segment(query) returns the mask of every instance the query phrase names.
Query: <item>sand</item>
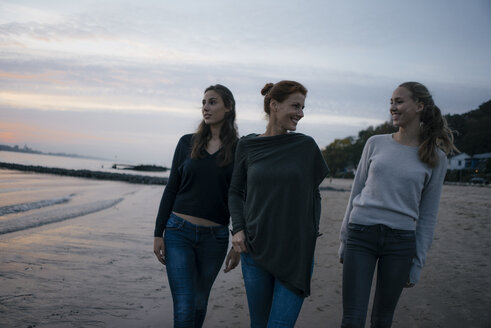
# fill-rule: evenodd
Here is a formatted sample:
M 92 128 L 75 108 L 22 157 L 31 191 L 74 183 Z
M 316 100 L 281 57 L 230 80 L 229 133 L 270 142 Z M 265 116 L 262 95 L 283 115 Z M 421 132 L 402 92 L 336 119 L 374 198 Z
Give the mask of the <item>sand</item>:
M 156 259 L 152 251 L 154 221 L 163 187 L 104 181 L 96 181 L 31 173 L 26 179 L 35 179 L 37 187 L 46 185 L 45 192 L 59 194 L 78 193 L 72 203 L 81 203 L 83 199 L 124 199 L 116 205 L 90 214 L 25 230 L 0 235 L 0 327 L 172 327 L 172 300 L 164 268 Z M 491 327 L 491 188 L 444 185 L 436 235 L 419 283 L 413 288 L 404 291 L 396 311 L 393 327 Z M 336 180 L 323 182 L 323 212 L 321 222 L 322 235 L 318 240 L 312 284 L 312 295 L 306 299 L 296 327 L 339 327 L 342 313 L 341 298 L 341 278 L 342 266 L 337 259 L 338 232 L 349 195 L 350 180 Z M 211 294 L 205 327 L 249 327 L 246 297 L 240 267 L 229 273 L 220 272 Z M 61 208 L 70 204 L 54 205 Z

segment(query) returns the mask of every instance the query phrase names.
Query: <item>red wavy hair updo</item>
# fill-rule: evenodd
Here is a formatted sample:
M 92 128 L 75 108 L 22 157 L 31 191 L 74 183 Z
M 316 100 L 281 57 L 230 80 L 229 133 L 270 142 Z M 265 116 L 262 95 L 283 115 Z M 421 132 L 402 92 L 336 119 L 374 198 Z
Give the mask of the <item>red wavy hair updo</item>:
M 291 95 L 295 93 L 300 93 L 305 96 L 306 96 L 308 90 L 301 84 L 295 81 L 284 80 L 274 84 L 272 83 L 268 83 L 262 88 L 261 93 L 264 97 L 264 110 L 269 117 L 270 113 L 270 103 L 272 99 L 273 99 L 281 103 L 285 100 Z

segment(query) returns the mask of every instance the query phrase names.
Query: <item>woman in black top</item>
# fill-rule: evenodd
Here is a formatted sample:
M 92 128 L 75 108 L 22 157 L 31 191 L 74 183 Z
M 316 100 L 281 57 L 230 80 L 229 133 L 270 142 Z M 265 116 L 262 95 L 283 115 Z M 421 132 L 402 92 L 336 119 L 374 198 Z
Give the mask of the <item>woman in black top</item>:
M 205 318 L 209 294 L 213 283 L 225 258 L 229 239 L 228 189 L 230 184 L 234 161 L 234 153 L 238 135 L 235 120 L 235 100 L 229 89 L 218 84 L 205 89 L 202 105 L 203 119 L 195 134 L 188 134 L 181 137 L 175 151 L 169 180 L 162 197 L 154 231 L 154 252 L 160 262 L 165 265 L 174 303 L 174 327 L 201 327 Z M 236 267 L 240 259 L 239 254 L 232 250 L 227 257 L 225 273 Z

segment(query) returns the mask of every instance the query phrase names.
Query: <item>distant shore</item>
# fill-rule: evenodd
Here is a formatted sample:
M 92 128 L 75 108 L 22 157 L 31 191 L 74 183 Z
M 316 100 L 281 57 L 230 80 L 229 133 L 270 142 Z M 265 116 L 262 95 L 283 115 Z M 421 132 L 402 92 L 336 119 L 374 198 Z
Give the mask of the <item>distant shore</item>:
M 103 158 L 91 156 L 80 155 L 76 154 L 64 153 L 63 152 L 55 153 L 50 152 L 46 153 L 41 151 L 30 148 L 26 145 L 22 148 L 21 148 L 17 146 L 13 146 L 13 147 L 8 145 L 0 144 L 0 151 L 5 151 L 22 153 L 27 154 L 45 155 L 50 156 L 57 156 L 75 158 L 89 159 L 98 160 L 109 160 Z
M 98 171 L 69 169 L 45 167 L 41 166 L 26 165 L 0 162 L 0 167 L 2 168 L 23 171 L 52 174 L 59 175 L 95 179 L 104 180 L 121 181 L 140 184 L 147 184 L 166 185 L 168 180 L 166 177 L 156 177 L 122 173 L 104 172 Z

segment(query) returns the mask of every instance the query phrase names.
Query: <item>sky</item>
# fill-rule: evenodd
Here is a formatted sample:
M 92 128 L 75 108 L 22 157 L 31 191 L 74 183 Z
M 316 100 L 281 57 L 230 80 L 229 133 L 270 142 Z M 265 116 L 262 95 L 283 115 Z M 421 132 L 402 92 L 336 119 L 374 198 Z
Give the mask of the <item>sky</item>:
M 388 0 L 254 1 L 216 0 L 200 1 L 52 0 L 0 1 L 0 144 L 27 146 L 41 151 L 74 153 L 128 163 L 170 165 L 175 146 L 181 135 L 194 132 L 201 120 L 201 102 L 204 90 L 210 85 L 221 83 L 233 92 L 237 105 L 237 122 L 240 135 L 264 132 L 267 122 L 263 110 L 263 98 L 259 92 L 266 83 L 288 79 L 299 81 L 308 88 L 305 116 L 298 124 L 297 131 L 312 136 L 322 149 L 335 139 L 358 135 L 358 131 L 389 121 L 389 100 L 394 89 L 404 81 L 417 81 L 426 85 L 444 114 L 460 114 L 474 109 L 491 98 L 491 0 L 425 0 L 403 1 Z

